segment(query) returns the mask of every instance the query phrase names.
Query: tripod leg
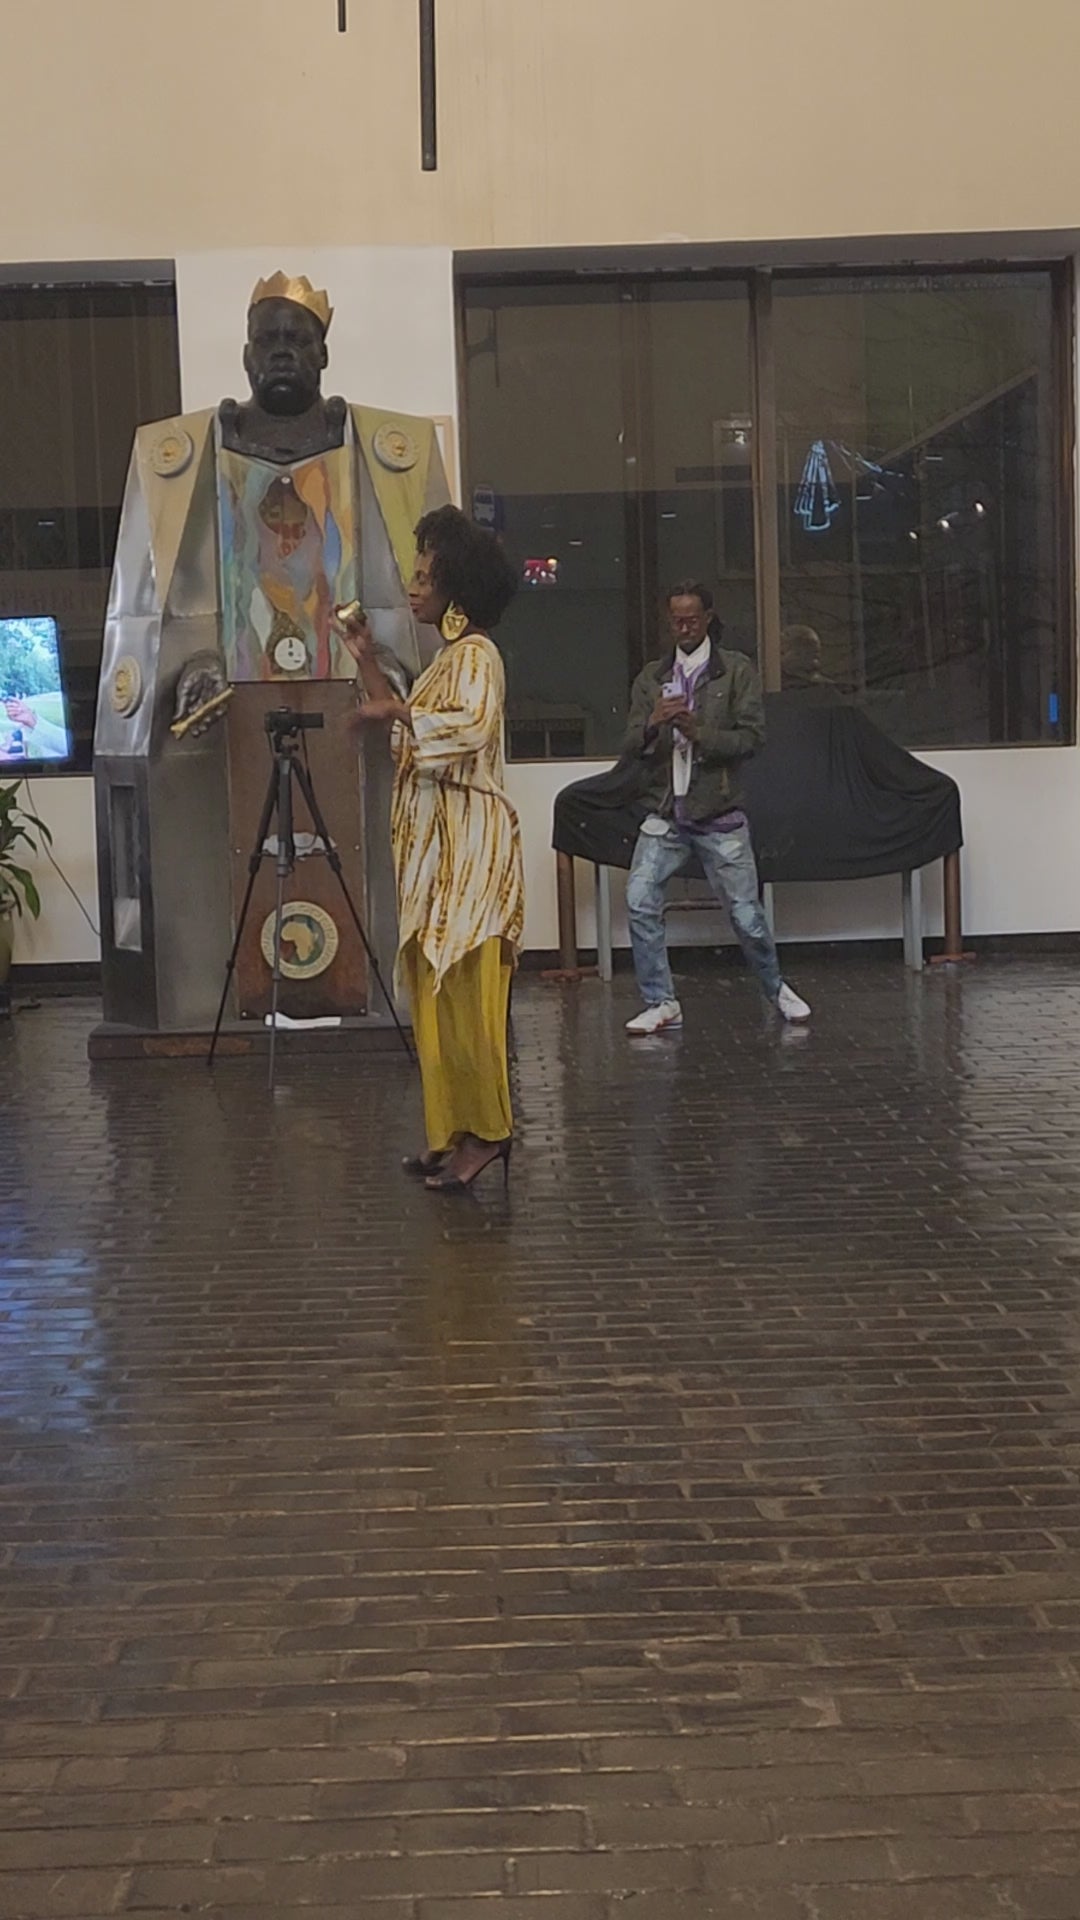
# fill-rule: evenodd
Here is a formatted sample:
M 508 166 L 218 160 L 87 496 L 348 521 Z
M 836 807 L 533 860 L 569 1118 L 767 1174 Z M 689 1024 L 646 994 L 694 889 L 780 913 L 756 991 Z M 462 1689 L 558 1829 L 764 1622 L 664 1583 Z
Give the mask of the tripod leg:
M 384 980 L 367 933 L 354 903 L 343 872 L 340 855 L 332 843 L 312 783 L 309 770 L 296 761 L 294 768 L 297 781 L 309 811 L 318 838 L 321 842 L 329 865 L 337 878 L 352 920 L 363 945 L 375 979 L 389 1010 L 402 1045 L 410 1060 L 414 1058 L 412 1047 L 393 1000 Z
M 284 903 L 284 884 L 287 870 L 279 857 L 278 865 L 274 937 L 274 962 L 272 970 L 272 989 L 268 1084 L 272 1091 L 274 1084 L 278 1005 L 281 975 L 281 938 Z
M 291 753 L 283 752 L 276 757 L 275 768 L 277 787 L 277 844 L 276 873 L 277 879 L 272 977 L 271 1021 L 269 1051 L 269 1086 L 272 1091 L 274 1084 L 278 1011 L 281 977 L 281 937 L 283 921 L 285 881 L 293 870 L 295 859 L 292 798 L 292 778 L 297 764 Z
M 262 812 L 249 862 L 247 884 L 226 969 L 221 997 L 211 1038 L 207 1061 L 208 1069 L 213 1067 L 218 1040 L 252 895 L 256 875 L 262 860 L 265 841 L 277 800 L 277 767 L 272 767 Z

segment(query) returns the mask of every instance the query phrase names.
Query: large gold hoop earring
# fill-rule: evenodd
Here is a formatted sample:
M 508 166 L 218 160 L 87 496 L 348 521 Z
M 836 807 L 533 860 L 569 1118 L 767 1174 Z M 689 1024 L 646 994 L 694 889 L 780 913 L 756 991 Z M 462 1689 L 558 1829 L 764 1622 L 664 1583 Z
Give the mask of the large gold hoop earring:
M 460 638 L 470 624 L 468 617 L 456 603 L 450 603 L 440 621 L 440 631 L 445 641 L 452 642 Z

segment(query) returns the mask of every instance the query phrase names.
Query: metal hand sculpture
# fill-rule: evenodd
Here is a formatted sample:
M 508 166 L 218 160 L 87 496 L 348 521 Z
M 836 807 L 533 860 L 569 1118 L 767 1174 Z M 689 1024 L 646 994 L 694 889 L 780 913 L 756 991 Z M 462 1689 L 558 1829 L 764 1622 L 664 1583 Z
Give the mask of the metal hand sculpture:
M 226 680 L 220 655 L 211 649 L 194 654 L 182 668 L 177 681 L 173 720 L 170 730 L 176 738 L 197 738 L 222 717 L 233 691 Z

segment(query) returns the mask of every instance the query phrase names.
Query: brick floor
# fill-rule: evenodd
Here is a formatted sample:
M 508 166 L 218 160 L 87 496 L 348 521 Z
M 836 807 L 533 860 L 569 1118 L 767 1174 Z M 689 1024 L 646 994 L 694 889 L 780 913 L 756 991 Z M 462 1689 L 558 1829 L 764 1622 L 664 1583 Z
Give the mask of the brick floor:
M 1057 961 L 983 962 L 965 978 L 911 980 L 893 963 L 819 964 L 797 974 L 820 1011 L 810 1034 L 775 1032 L 736 970 L 692 974 L 683 1038 L 626 1044 L 631 983 L 552 990 L 526 977 L 515 999 L 522 1137 L 507 1199 L 495 1179 L 474 1200 L 437 1201 L 397 1172 L 416 1135 L 417 1093 L 399 1059 L 285 1059 L 275 1098 L 254 1062 L 86 1065 L 89 1002 L 50 1002 L 0 1031 L 0 1422 L 0 1920 L 204 1914 L 279 1920 L 895 1920 L 1078 1920 L 1080 1903 L 1080 976 Z

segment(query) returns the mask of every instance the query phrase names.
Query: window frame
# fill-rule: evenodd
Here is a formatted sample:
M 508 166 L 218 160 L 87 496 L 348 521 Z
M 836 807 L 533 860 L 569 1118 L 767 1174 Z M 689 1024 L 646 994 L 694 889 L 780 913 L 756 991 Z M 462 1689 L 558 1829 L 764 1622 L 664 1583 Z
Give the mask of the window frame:
M 930 756 L 948 753 L 1040 751 L 1078 746 L 1077 472 L 1076 266 L 1072 256 L 906 260 L 873 263 L 794 263 L 764 267 L 702 265 L 694 249 L 681 260 L 673 254 L 661 265 L 648 266 L 628 255 L 624 267 L 609 258 L 603 266 L 538 267 L 526 251 L 517 257 L 521 263 L 485 267 L 482 256 L 454 256 L 454 295 L 462 500 L 470 501 L 474 482 L 471 464 L 466 319 L 469 293 L 477 289 L 608 286 L 616 297 L 644 285 L 734 283 L 745 289 L 749 298 L 752 414 L 752 473 L 757 591 L 757 663 L 766 692 L 780 688 L 781 572 L 776 476 L 776 365 L 773 338 L 773 291 L 779 284 L 931 279 L 1046 273 L 1051 287 L 1051 372 L 1055 418 L 1055 587 L 1060 674 L 1061 736 L 1058 740 L 950 742 L 946 745 L 909 747 L 912 754 Z M 643 620 L 632 615 L 627 638 L 628 698 L 643 637 Z M 588 764 L 612 756 L 580 755 L 561 760 L 513 757 L 512 765 Z
M 177 412 L 183 403 L 176 271 L 174 262 L 167 260 L 119 262 L 111 273 L 107 263 L 28 265 L 0 269 L 0 320 L 43 321 L 90 321 L 123 318 L 172 319 L 169 374 L 175 390 Z M 88 691 L 78 704 L 89 731 L 76 729 L 76 702 L 70 689 L 75 662 L 66 638 L 64 617 L 60 616 L 61 658 L 73 744 L 72 758 L 58 765 L 39 760 L 30 763 L 33 780 L 87 779 L 93 776 L 94 716 L 100 683 L 100 657 L 103 648 L 109 589 L 115 558 L 115 538 L 102 543 L 104 593 L 93 697 Z M 100 496 L 59 510 L 70 523 L 80 514 L 92 515 L 103 530 L 109 513 L 115 511 L 118 533 L 131 451 L 129 446 L 116 507 Z M 96 435 L 88 437 L 100 483 L 100 441 Z M 134 317 L 131 312 L 131 296 L 144 296 L 144 312 Z M 70 569 L 13 568 L 4 572 L 62 573 Z M 94 395 L 95 423 L 105 397 Z M 136 418 L 133 429 L 149 422 Z M 89 570 L 75 566 L 72 573 L 84 573 Z M 19 777 L 13 767 L 5 777 Z

